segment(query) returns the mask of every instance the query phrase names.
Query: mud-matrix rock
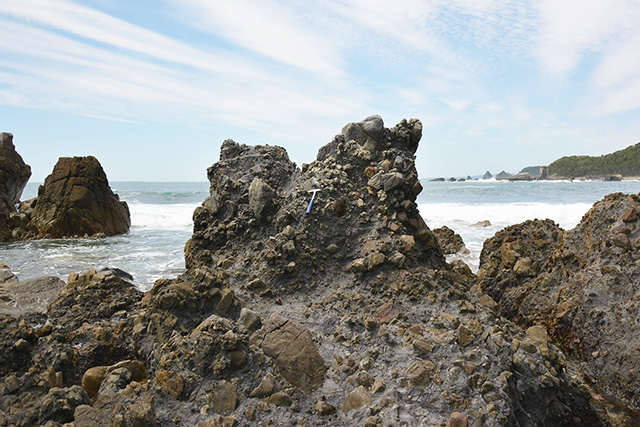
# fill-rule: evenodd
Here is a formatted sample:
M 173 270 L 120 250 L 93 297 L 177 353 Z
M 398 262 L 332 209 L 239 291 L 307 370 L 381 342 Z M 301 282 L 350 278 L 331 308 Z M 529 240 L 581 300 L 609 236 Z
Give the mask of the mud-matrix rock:
M 128 232 L 130 227 L 130 214 L 126 202 L 121 202 L 117 195 L 113 193 L 101 165 L 94 156 L 61 158 L 38 191 L 38 202 L 33 212 L 30 225 L 36 228 L 40 236 L 56 238 L 64 237 L 104 235 L 109 236 Z
M 289 159 L 285 150 L 276 146 L 246 146 L 227 139 L 222 145 L 219 162 L 209 167 L 210 195 L 194 213 L 194 234 L 185 247 L 185 262 L 188 269 L 223 267 L 227 278 L 232 285 L 268 296 L 322 284 L 353 280 L 354 276 L 366 275 L 424 264 L 434 268 L 444 268 L 445 261 L 433 235 L 420 216 L 416 204 L 416 197 L 421 188 L 415 166 L 415 154 L 422 132 L 422 126 L 419 120 L 404 120 L 393 128 L 385 128 L 380 116 L 371 116 L 360 122 L 347 124 L 340 134 L 319 150 L 318 159 L 300 170 Z M 312 196 L 308 191 L 318 189 L 310 213 L 305 214 Z M 246 274 L 252 275 L 247 285 Z M 258 282 L 264 289 L 256 290 Z
M 527 327 L 540 323 L 547 326 L 549 338 L 560 342 L 566 351 L 584 363 L 583 368 L 588 380 L 598 379 L 596 384 L 634 408 L 640 407 L 640 328 L 636 319 L 640 318 L 637 283 L 640 278 L 640 221 L 635 212 L 640 212 L 640 196 L 619 194 L 610 194 L 595 204 L 574 229 L 565 231 L 551 221 L 529 221 L 506 228 L 485 242 L 481 255 L 478 276 L 481 287 L 500 304 L 502 314 Z M 537 325 L 527 330 L 527 335 L 537 346 L 541 352 L 548 352 L 545 336 Z

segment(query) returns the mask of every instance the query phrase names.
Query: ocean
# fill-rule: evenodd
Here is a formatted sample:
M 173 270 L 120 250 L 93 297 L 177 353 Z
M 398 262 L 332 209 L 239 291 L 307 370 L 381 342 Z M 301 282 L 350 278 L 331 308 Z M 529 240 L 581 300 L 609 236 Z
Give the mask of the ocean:
M 44 275 L 54 275 L 66 280 L 69 273 L 92 268 L 116 267 L 133 274 L 135 284 L 143 291 L 149 290 L 158 278 L 173 278 L 185 270 L 183 249 L 192 232 L 192 213 L 208 195 L 209 184 L 205 182 L 169 183 L 143 182 L 111 182 L 111 187 L 130 207 L 132 225 L 129 234 L 96 240 L 86 239 L 46 240 L 5 244 L 0 244 L 0 263 L 6 263 L 21 281 Z M 466 255 L 449 256 L 449 260 L 460 257 L 476 272 L 483 242 L 504 227 L 531 219 L 551 219 L 567 230 L 574 227 L 595 202 L 612 192 L 640 193 L 640 181 L 602 182 L 563 181 L 515 182 L 488 180 L 459 182 L 422 182 L 424 189 L 418 197 L 419 210 L 431 230 L 446 225 L 461 235 L 470 253 Z M 37 195 L 38 183 L 29 183 L 21 200 L 26 200 Z M 475 223 L 487 220 L 491 223 L 489 227 L 473 227 Z

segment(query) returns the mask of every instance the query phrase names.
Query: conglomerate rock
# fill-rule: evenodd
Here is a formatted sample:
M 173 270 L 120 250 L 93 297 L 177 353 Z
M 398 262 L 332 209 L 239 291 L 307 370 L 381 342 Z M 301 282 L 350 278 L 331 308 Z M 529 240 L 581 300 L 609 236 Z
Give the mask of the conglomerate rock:
M 553 339 L 568 353 L 582 363 L 581 368 L 585 377 L 589 382 L 619 399 L 620 405 L 638 409 L 640 403 L 640 290 L 640 195 L 610 194 L 595 204 L 574 229 L 565 231 L 551 221 L 529 221 L 506 228 L 485 242 L 481 257 L 477 283 L 501 305 L 500 313 L 525 327 L 537 324 L 544 325 Z
M 375 116 L 350 124 L 320 151 L 317 160 L 298 170 L 281 147 L 250 147 L 225 140 L 219 162 L 210 167 L 211 194 L 194 213 L 194 233 L 184 252 L 188 271 L 173 280 L 161 279 L 143 296 L 117 271 L 98 272 L 91 270 L 70 276 L 65 289 L 44 314 L 2 318 L 0 354 L 8 359 L 0 386 L 0 424 L 29 425 L 67 421 L 72 408 L 74 425 L 248 426 L 253 425 L 401 425 L 534 426 L 602 425 L 601 419 L 590 403 L 586 387 L 565 370 L 566 359 L 540 326 L 524 329 L 496 314 L 499 305 L 476 285 L 468 266 L 447 264 L 434 236 L 419 215 L 414 201 L 421 189 L 413 161 L 423 127 L 418 120 L 403 121 L 392 129 L 384 128 L 381 117 Z M 307 214 L 312 188 L 320 190 Z
M 31 220 L 28 228 L 37 230 L 38 237 L 48 237 L 53 238 L 81 236 L 110 236 L 128 232 L 130 227 L 130 214 L 126 202 L 121 202 L 116 194 L 112 192 L 102 167 L 96 158 L 92 156 L 60 158 L 53 170 L 39 189 L 37 203 L 31 214 Z

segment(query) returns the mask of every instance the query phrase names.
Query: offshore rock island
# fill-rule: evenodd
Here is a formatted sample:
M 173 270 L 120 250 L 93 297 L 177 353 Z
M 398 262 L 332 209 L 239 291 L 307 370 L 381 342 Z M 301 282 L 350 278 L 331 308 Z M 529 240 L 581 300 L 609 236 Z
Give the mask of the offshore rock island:
M 422 189 L 415 167 L 415 153 L 422 135 L 422 122 L 412 118 L 387 129 L 379 115 L 348 125 L 318 152 L 317 160 L 298 169 L 281 146 L 248 146 L 229 140 L 222 143 L 220 161 L 209 168 L 210 194 L 194 214 L 194 232 L 185 247 L 186 272 L 174 279 L 159 279 L 148 293 L 138 291 L 130 276 L 116 268 L 72 273 L 51 296 L 47 309 L 35 307 L 0 316 L 0 425 L 103 426 L 197 425 L 202 426 L 289 425 L 579 426 L 625 425 L 638 406 L 637 355 L 637 326 L 638 228 L 640 209 L 636 196 L 611 195 L 594 207 L 576 229 L 565 232 L 549 221 L 528 222 L 502 231 L 485 243 L 477 278 L 462 261 L 446 262 L 442 248 L 455 233 L 447 229 L 434 234 L 419 215 L 415 199 Z M 0 269 L 0 282 L 17 284 L 8 267 Z M 602 389 L 613 395 L 612 401 L 599 396 Z M 588 321 L 584 320 L 598 308 L 603 313 Z M 582 283 L 589 283 L 589 293 L 581 292 Z

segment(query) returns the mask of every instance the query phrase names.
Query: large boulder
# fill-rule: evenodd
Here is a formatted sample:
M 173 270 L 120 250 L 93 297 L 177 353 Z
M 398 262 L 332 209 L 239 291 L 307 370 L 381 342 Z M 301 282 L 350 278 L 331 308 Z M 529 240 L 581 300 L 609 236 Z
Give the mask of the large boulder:
M 91 155 L 86 157 L 60 158 L 53 171 L 45 180 L 44 184 L 39 188 L 37 204 L 31 215 L 30 227 L 36 228 L 39 236 L 53 238 L 84 236 L 109 236 L 126 233 L 130 228 L 130 214 L 126 202 L 122 202 L 111 190 L 106 175 L 97 159 Z
M 485 242 L 481 255 L 478 276 L 480 286 L 501 305 L 501 313 L 525 327 L 540 324 L 545 325 L 551 338 L 555 340 L 571 355 L 582 362 L 582 372 L 588 380 L 633 408 L 640 408 L 640 323 L 640 308 L 637 285 L 640 278 L 640 196 L 616 193 L 609 195 L 595 204 L 574 229 L 565 231 L 551 221 L 529 221 L 506 228 Z

